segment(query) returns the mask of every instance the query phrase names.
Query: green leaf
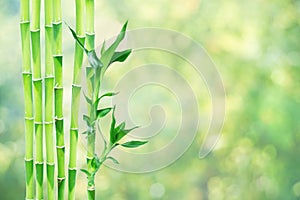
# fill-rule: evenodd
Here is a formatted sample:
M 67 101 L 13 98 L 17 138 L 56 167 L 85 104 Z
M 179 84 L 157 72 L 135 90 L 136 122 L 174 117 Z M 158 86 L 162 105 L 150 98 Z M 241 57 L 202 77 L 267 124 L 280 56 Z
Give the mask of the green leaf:
M 86 123 L 88 124 L 89 127 L 91 125 L 91 121 L 89 117 L 87 115 L 83 115 L 83 120 L 87 122 Z
M 101 60 L 105 68 L 105 70 L 108 66 L 115 52 L 115 51 L 119 45 L 122 40 L 124 39 L 128 22 L 129 21 L 126 21 L 116 39 L 113 43 L 108 49 L 104 51 L 101 57 Z
M 118 94 L 118 92 L 114 93 L 116 92 L 110 92 L 106 93 L 100 96 L 99 100 L 103 98 L 104 97 L 109 97 L 114 96 Z
M 149 141 L 129 141 L 131 142 L 127 142 L 120 145 L 127 148 L 135 148 L 143 145 L 147 143 Z
M 80 46 L 85 52 L 87 55 L 89 51 L 88 51 L 80 41 L 75 31 L 65 22 L 65 23 L 68 27 L 70 30 L 72 34 L 72 35 L 77 42 Z
M 114 144 L 115 142 L 115 126 L 116 122 L 115 115 L 115 108 L 116 106 L 113 107 L 112 117 L 110 131 L 110 140 L 111 144 Z
M 115 132 L 117 133 L 124 129 L 126 124 L 127 123 L 123 122 L 120 124 L 115 128 Z
M 105 51 L 105 46 L 106 44 L 105 39 L 104 41 L 101 48 L 101 52 L 100 52 L 101 54 L 102 56 Z
M 80 169 L 80 171 L 81 171 L 87 175 L 89 178 L 91 176 L 90 172 L 87 171 L 89 170 L 84 169 Z
M 103 67 L 103 65 L 101 61 L 97 56 L 95 50 L 92 50 L 87 53 L 89 63 L 91 66 L 91 67 L 95 69 Z
M 98 110 L 97 111 L 97 117 L 98 119 L 103 117 L 107 115 L 112 109 L 113 108 L 106 108 Z
M 130 49 L 127 50 L 119 52 L 115 52 L 111 59 L 110 63 L 108 64 L 110 65 L 115 62 L 124 62 L 128 57 L 131 54 L 132 50 Z
M 85 98 L 88 104 L 92 105 L 92 100 L 83 92 Z
M 107 157 L 106 160 L 112 160 L 115 164 L 119 164 L 119 161 L 112 157 Z
M 81 133 L 83 134 L 88 134 L 88 131 L 84 131 L 84 132 Z
M 139 127 L 137 126 L 130 129 L 127 129 L 127 130 L 123 128 L 124 129 L 122 129 L 117 132 L 116 133 L 115 138 L 115 142 L 118 142 L 120 140 L 130 132 L 135 129 Z
M 101 164 L 101 163 L 98 157 L 95 156 L 92 160 L 91 163 L 91 167 L 96 171 L 100 168 Z

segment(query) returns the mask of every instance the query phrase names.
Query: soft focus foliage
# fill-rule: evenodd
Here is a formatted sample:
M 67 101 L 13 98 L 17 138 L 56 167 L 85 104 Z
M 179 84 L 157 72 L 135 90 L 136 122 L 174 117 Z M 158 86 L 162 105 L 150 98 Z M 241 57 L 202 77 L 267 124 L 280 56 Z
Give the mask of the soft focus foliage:
M 143 1 L 134 0 L 122 1 L 112 0 L 110 1 L 96 1 L 96 40 L 100 42 L 117 32 L 122 22 L 129 19 L 129 29 L 144 27 L 161 27 L 175 30 L 189 36 L 203 45 L 218 67 L 223 79 L 227 95 L 226 119 L 221 138 L 215 150 L 205 158 L 200 160 L 198 154 L 201 137 L 197 137 L 186 153 L 176 162 L 170 166 L 154 173 L 135 175 L 117 172 L 104 166 L 96 178 L 98 190 L 97 195 L 103 199 L 167 199 L 178 200 L 185 199 L 192 200 L 209 199 L 213 200 L 294 199 L 300 198 L 300 149 L 300 125 L 299 121 L 300 105 L 300 39 L 300 0 L 263 0 L 243 1 L 233 0 L 229 1 L 213 0 L 165 0 Z M 0 3 L 0 20 L 1 24 L 0 37 L 0 170 L 0 200 L 24 199 L 25 181 L 23 156 L 24 152 L 23 97 L 21 75 L 21 55 L 18 19 L 18 1 L 5 0 Z M 65 27 L 64 42 L 66 86 L 67 86 L 65 100 L 70 97 L 70 92 L 73 40 Z M 73 1 L 64 1 L 65 20 L 73 24 L 75 18 Z M 78 199 L 85 199 L 85 177 L 80 173 L 77 187 Z M 79 155 L 80 162 L 84 164 L 84 150 Z M 69 117 L 69 104 L 66 104 L 66 117 Z M 111 77 L 113 81 L 119 77 Z

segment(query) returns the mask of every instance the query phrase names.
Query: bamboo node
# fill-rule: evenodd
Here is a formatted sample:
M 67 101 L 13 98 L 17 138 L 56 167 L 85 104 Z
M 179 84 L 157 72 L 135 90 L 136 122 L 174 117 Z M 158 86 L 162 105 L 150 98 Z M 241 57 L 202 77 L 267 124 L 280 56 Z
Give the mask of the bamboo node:
M 46 164 L 51 166 L 55 166 L 55 163 L 51 163 L 47 162 Z
M 61 19 L 60 21 L 54 22 L 51 23 L 54 25 L 58 25 L 62 24 L 62 23 Z
M 40 31 L 39 27 L 38 29 L 31 29 L 30 32 L 40 32 Z
M 32 81 L 35 82 L 42 81 L 44 79 L 40 78 L 33 78 Z
M 28 120 L 33 121 L 34 119 L 34 117 L 24 117 L 25 120 Z
M 63 121 L 64 118 L 62 116 L 61 118 L 55 117 L 55 120 L 58 121 Z
M 45 77 L 45 79 L 54 79 L 56 77 L 52 76 L 49 76 Z
M 72 88 L 73 87 L 81 88 L 82 86 L 78 84 L 72 84 Z
M 32 75 L 32 72 L 27 72 L 25 71 L 21 73 L 24 75 Z

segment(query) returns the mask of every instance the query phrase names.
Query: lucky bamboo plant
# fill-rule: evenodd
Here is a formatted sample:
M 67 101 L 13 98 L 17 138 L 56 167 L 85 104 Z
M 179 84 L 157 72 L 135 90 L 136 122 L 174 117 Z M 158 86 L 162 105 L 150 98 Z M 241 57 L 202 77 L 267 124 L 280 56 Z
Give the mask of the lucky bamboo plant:
M 88 107 L 88 115 L 83 115 L 83 119 L 86 123 L 87 129 L 82 133 L 87 135 L 87 169 L 81 169 L 81 171 L 85 173 L 87 177 L 87 194 L 89 200 L 95 200 L 95 175 L 106 160 L 111 160 L 116 163 L 119 163 L 114 157 L 109 156 L 110 152 L 119 145 L 128 148 L 134 148 L 145 144 L 148 141 L 131 141 L 120 144 L 120 140 L 136 127 L 129 129 L 125 129 L 125 121 L 116 126 L 115 111 L 116 106 L 112 107 L 100 108 L 101 104 L 101 100 L 105 97 L 110 97 L 116 95 L 116 93 L 112 92 L 100 94 L 100 88 L 105 72 L 110 65 L 115 62 L 124 62 L 131 53 L 131 49 L 120 52 L 116 50 L 122 40 L 124 39 L 127 26 L 127 21 L 123 26 L 115 41 L 106 49 L 104 42 L 101 51 L 100 59 L 96 54 L 95 49 L 87 49 L 77 36 L 76 32 L 71 28 L 69 26 L 73 36 L 79 45 L 84 51 L 88 58 L 89 65 L 86 69 L 86 77 L 88 82 L 90 94 L 84 94 Z M 98 131 L 104 143 L 104 148 L 99 158 L 95 152 L 95 139 L 97 131 L 96 127 L 99 125 L 99 120 L 111 112 L 112 110 L 112 116 L 109 137 L 109 141 L 107 141 L 99 129 Z
M 65 199 L 65 145 L 63 103 L 63 71 L 62 38 L 62 15 L 61 0 L 44 0 L 45 53 L 44 68 L 42 68 L 41 55 L 40 23 L 41 7 L 41 0 L 20 0 L 21 6 L 20 26 L 22 45 L 22 70 L 24 90 L 25 112 L 25 133 L 26 147 L 25 156 L 26 178 L 26 200 L 39 199 L 60 200 Z M 109 159 L 118 164 L 117 160 L 109 155 L 112 150 L 119 145 L 128 148 L 133 148 L 143 145 L 147 141 L 132 141 L 123 143 L 119 141 L 136 127 L 129 129 L 125 129 L 125 121 L 116 126 L 115 111 L 116 106 L 101 108 L 101 100 L 106 97 L 111 97 L 117 94 L 112 92 L 100 94 L 101 83 L 106 70 L 113 62 L 124 62 L 131 53 L 130 49 L 121 52 L 115 51 L 125 36 L 127 25 L 127 21 L 124 25 L 115 41 L 107 49 L 103 43 L 100 58 L 96 54 L 95 50 L 94 15 L 94 0 L 76 0 L 76 32 L 69 27 L 75 40 L 75 51 L 72 90 L 70 134 L 70 146 L 68 170 L 68 199 L 75 200 L 75 193 L 77 166 L 78 120 L 81 89 L 81 69 L 84 51 L 88 57 L 89 65 L 86 69 L 86 75 L 89 87 L 85 97 L 88 107 L 88 114 L 83 116 L 87 129 L 83 134 L 87 134 L 87 169 L 81 169 L 87 176 L 88 183 L 87 187 L 88 199 L 95 199 L 95 175 L 105 161 Z M 101 132 L 95 128 L 99 125 L 99 120 L 110 113 L 112 110 L 109 138 L 109 142 Z M 95 148 L 96 135 L 98 131 L 104 143 L 104 148 L 99 157 L 96 155 Z M 46 152 L 46 171 L 47 195 L 44 195 L 45 191 L 43 186 L 44 178 L 44 148 Z M 57 171 L 57 184 L 55 184 L 55 175 Z M 43 143 L 45 129 L 45 148 Z M 56 134 L 54 136 L 54 121 Z M 56 150 L 54 145 L 56 138 Z M 57 155 L 55 161 L 55 149 Z M 34 190 L 34 181 L 36 182 Z

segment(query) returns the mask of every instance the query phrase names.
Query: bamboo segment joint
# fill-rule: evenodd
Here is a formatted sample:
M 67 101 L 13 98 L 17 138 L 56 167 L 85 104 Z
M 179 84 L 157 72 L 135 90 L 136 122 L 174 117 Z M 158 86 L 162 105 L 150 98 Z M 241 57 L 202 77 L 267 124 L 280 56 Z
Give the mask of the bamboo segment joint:
M 33 121 L 34 119 L 34 117 L 24 117 L 25 120 L 28 120 Z
M 83 86 L 76 84 L 72 84 L 72 87 L 81 88 Z
M 40 29 L 31 29 L 30 32 L 35 33 L 40 32 Z
M 28 20 L 24 20 L 19 22 L 21 23 L 19 24 L 30 24 L 30 21 Z

